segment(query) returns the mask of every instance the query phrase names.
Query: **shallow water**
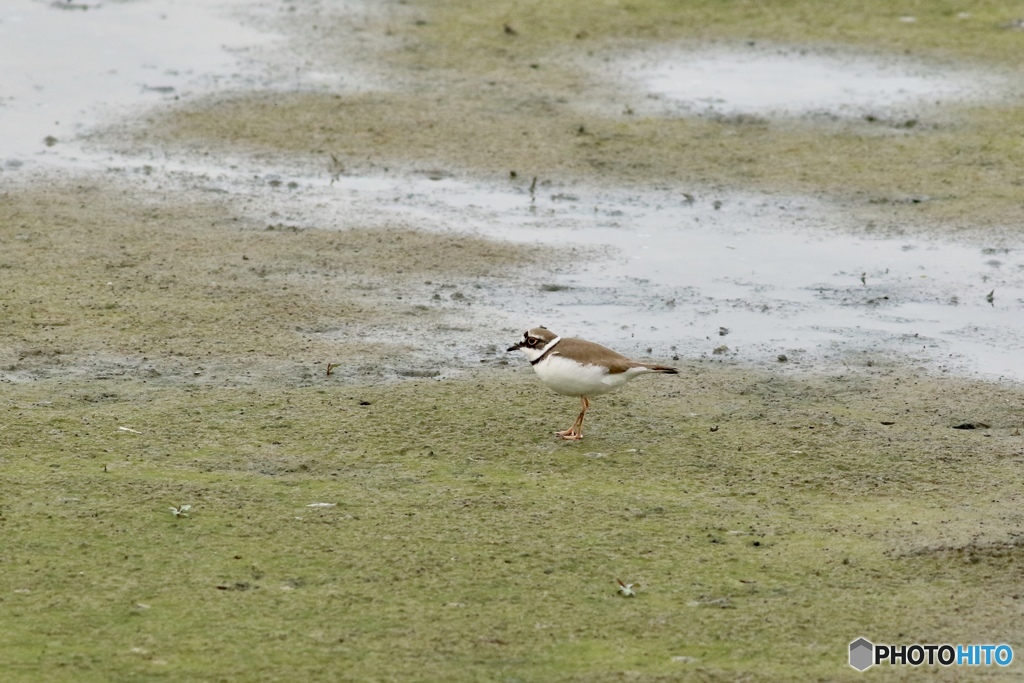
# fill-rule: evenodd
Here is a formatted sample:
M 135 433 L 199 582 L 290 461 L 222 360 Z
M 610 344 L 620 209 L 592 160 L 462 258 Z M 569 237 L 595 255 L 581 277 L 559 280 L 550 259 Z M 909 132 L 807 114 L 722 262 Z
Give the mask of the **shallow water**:
M 564 266 L 528 285 L 483 287 L 475 312 L 497 344 L 533 325 L 544 324 L 565 335 L 582 335 L 632 354 L 700 356 L 811 367 L 885 361 L 898 353 L 935 368 L 1024 381 L 1020 339 L 1024 339 L 1024 257 L 1016 244 L 977 245 L 857 236 L 846 215 L 828 204 L 806 199 L 662 190 L 633 193 L 540 183 L 533 193 L 524 178 L 500 187 L 418 175 L 329 178 L 328 174 L 287 176 L 287 170 L 255 169 L 242 159 L 236 168 L 205 167 L 187 160 L 158 162 L 117 157 L 113 163 L 142 182 L 175 180 L 183 193 L 222 192 L 246 198 L 254 211 L 275 211 L 282 220 L 318 226 L 393 224 L 397 218 L 414 228 L 470 232 L 501 239 L 545 244 L 565 254 Z M 26 158 L 36 167 L 112 164 L 88 155 L 72 137 L 109 117 L 137 111 L 158 100 L 211 89 L 229 81 L 234 88 L 253 83 L 260 64 L 242 64 L 244 50 L 276 40 L 231 19 L 232 2 L 203 3 L 196 0 L 113 3 L 73 11 L 30 0 L 9 0 L 0 11 L 0 66 L 10 77 L 0 113 L 0 173 L 16 179 Z M 896 71 L 890 66 L 846 64 L 847 73 L 820 57 L 809 63 L 803 55 L 737 56 L 724 53 L 677 61 L 650 72 L 649 83 L 669 96 L 672 84 L 684 83 L 688 102 L 714 107 L 825 107 L 832 111 L 957 96 L 963 92 L 959 79 Z M 414 330 L 405 339 L 432 353 Z M 606 255 L 583 258 L 572 246 Z M 42 141 L 49 134 L 59 139 L 52 147 Z M 285 81 L 271 79 L 269 86 L 286 87 Z
M 148 0 L 144 2 L 41 2 L 37 0 L 5 0 L 0 5 L 0 71 L 3 75 L 0 107 L 0 162 L 16 165 L 41 156 L 61 156 L 69 139 L 112 117 L 159 102 L 210 90 L 237 80 L 239 57 L 252 47 L 272 43 L 277 37 L 243 26 L 230 12 L 238 0 Z
M 524 187 L 499 190 L 450 180 L 339 179 L 328 204 L 349 216 L 385 212 L 414 216 L 418 227 L 469 230 L 488 236 L 549 245 L 566 251 L 566 272 L 556 272 L 526 291 L 493 291 L 490 305 L 524 328 L 542 323 L 562 334 L 587 336 L 634 353 L 672 354 L 722 356 L 750 362 L 778 362 L 779 353 L 795 363 L 858 362 L 855 354 L 867 351 L 875 362 L 893 352 L 908 355 L 935 367 L 1024 380 L 1020 354 L 1024 332 L 1024 253 L 998 245 L 985 247 L 911 239 L 856 237 L 833 226 L 844 223 L 833 206 L 807 200 L 711 194 L 692 198 L 667 192 L 631 194 L 547 187 L 532 198 Z M 567 249 L 606 245 L 610 257 L 580 262 Z
M 625 75 L 624 87 L 638 87 L 682 113 L 702 115 L 823 116 L 834 118 L 901 115 L 910 116 L 927 107 L 967 100 L 999 97 L 1007 86 L 997 75 L 964 68 L 942 68 L 905 59 L 849 54 L 826 54 L 791 48 L 751 46 L 744 48 L 680 49 L 628 56 L 602 65 Z

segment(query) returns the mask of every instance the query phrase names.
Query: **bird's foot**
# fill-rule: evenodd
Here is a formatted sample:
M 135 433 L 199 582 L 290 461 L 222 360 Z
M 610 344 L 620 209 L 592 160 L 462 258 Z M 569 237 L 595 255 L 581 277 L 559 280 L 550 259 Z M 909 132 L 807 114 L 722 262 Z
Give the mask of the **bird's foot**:
M 577 441 L 582 440 L 582 433 L 574 427 L 564 431 L 558 431 L 554 434 L 564 440 L 568 440 Z
M 564 440 L 578 441 L 582 439 L 582 426 L 589 403 L 587 397 L 581 396 L 581 400 L 582 410 L 570 428 L 567 430 L 555 432 L 555 434 Z

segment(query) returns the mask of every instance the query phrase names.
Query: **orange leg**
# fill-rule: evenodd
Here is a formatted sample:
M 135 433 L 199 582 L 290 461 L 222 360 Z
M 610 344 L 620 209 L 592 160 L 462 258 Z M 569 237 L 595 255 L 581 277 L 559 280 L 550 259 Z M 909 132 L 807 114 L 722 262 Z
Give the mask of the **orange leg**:
M 581 411 L 573 424 L 568 430 L 556 432 L 556 435 L 565 440 L 582 440 L 582 426 L 585 415 L 589 407 L 589 401 L 585 396 L 581 396 Z

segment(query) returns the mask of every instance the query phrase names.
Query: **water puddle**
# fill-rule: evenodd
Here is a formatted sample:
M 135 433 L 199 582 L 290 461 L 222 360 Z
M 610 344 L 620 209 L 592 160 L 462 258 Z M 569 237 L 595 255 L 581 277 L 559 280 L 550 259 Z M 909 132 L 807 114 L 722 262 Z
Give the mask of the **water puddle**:
M 0 107 L 0 165 L 19 167 L 26 158 L 53 157 L 65 154 L 65 142 L 94 125 L 137 108 L 215 88 L 238 80 L 235 70 L 239 57 L 248 49 L 274 41 L 273 37 L 242 25 L 230 16 L 232 2 L 195 0 L 131 2 L 42 2 L 38 0 L 5 0 L 0 6 L 0 70 L 4 75 Z
M 679 51 L 611 60 L 610 64 L 624 75 L 627 86 L 634 89 L 637 83 L 672 112 L 691 115 L 790 117 L 799 116 L 822 116 L 830 118 L 911 117 L 926 107 L 997 96 L 1008 87 L 997 75 L 960 68 L 945 68 L 904 59 L 815 52 L 793 48 L 773 48 L 750 46 L 746 48 Z
M 1020 355 L 1024 333 L 1024 253 L 997 246 L 979 249 L 962 245 L 829 234 L 837 221 L 834 209 L 812 202 L 751 196 L 689 197 L 667 193 L 630 196 L 580 191 L 550 193 L 531 202 L 525 194 L 486 192 L 442 180 L 424 196 L 424 210 L 449 225 L 455 214 L 478 231 L 493 237 L 543 243 L 566 252 L 567 266 L 576 266 L 575 272 L 556 274 L 533 290 L 511 293 L 500 305 L 528 325 L 543 324 L 568 334 L 595 337 L 620 347 L 625 343 L 639 353 L 652 345 L 662 357 L 674 349 L 680 353 L 734 357 L 749 362 L 776 362 L 781 353 L 791 360 L 850 360 L 853 353 L 868 352 L 880 357 L 895 351 L 940 366 L 1024 380 Z M 609 245 L 615 257 L 586 264 L 572 263 L 571 246 Z
M 501 283 L 478 290 L 476 317 L 508 326 L 483 340 L 500 346 L 506 335 L 541 323 L 565 335 L 584 336 L 634 354 L 696 356 L 805 367 L 886 362 L 896 355 L 954 372 L 1024 380 L 1024 314 L 1024 250 L 1004 243 L 980 246 L 926 240 L 853 236 L 838 209 L 814 200 L 747 195 L 692 195 L 667 191 L 632 194 L 543 184 L 531 194 L 525 182 L 505 189 L 470 184 L 450 178 L 392 177 L 288 178 L 295 189 L 274 209 L 283 219 L 311 225 L 353 226 L 401 224 L 419 229 L 470 232 L 493 238 L 544 245 L 565 255 L 561 264 L 524 282 Z M 225 191 L 233 192 L 231 179 L 223 178 Z

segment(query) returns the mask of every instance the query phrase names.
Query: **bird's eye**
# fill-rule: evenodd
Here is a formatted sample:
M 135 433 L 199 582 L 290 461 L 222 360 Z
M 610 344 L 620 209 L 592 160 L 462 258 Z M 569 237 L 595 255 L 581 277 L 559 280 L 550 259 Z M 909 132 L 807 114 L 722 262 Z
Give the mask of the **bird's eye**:
M 537 339 L 533 338 L 528 338 L 527 341 L 527 345 L 532 347 L 537 345 Z

